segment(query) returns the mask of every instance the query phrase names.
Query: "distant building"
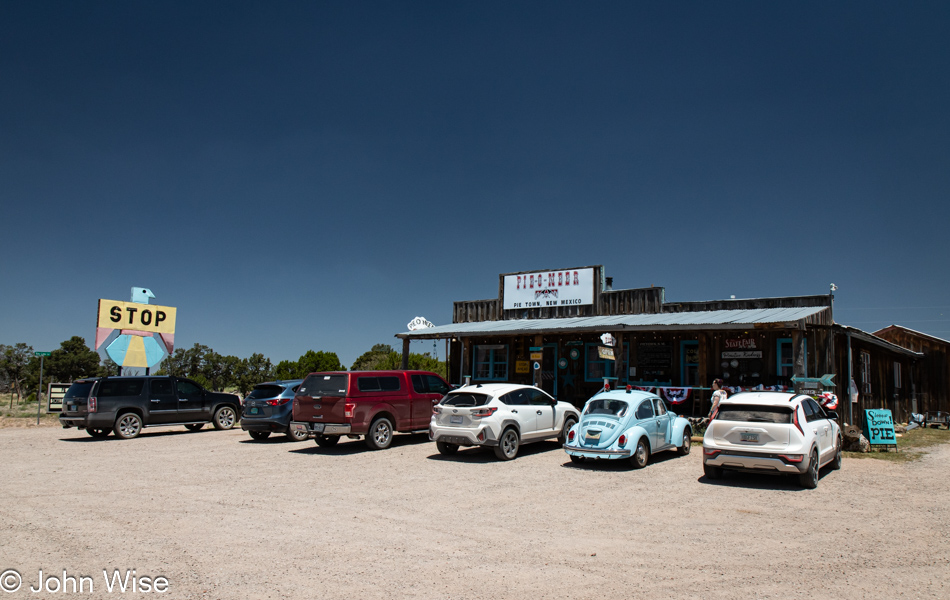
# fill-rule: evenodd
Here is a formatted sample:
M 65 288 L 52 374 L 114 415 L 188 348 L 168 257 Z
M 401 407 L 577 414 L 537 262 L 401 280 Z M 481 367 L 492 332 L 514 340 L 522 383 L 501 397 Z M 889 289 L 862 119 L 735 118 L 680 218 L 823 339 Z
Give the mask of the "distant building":
M 920 374 L 917 384 L 918 391 L 917 397 L 912 399 L 913 412 L 922 412 L 928 410 L 950 411 L 950 341 L 939 338 L 896 325 L 892 325 L 877 331 L 874 335 L 903 347 L 916 351 L 923 355 L 919 362 Z
M 864 408 L 890 408 L 901 421 L 913 407 L 931 406 L 933 396 L 921 397 L 916 388 L 924 354 L 866 332 L 834 323 L 832 295 L 822 295 L 667 303 L 663 287 L 614 290 L 602 266 L 500 274 L 497 298 L 454 302 L 453 324 L 397 334 L 403 341 L 403 362 L 408 359 L 409 340 L 444 339 L 449 347 L 449 375 L 452 383 L 505 381 L 538 385 L 553 395 L 579 406 L 605 384 L 652 388 L 667 399 L 679 414 L 703 416 L 708 412 L 711 380 L 720 378 L 734 391 L 757 388 L 791 390 L 796 386 L 792 379 L 834 374 L 834 390 L 840 401 L 838 412 L 843 422 L 858 423 Z M 849 403 L 849 380 L 854 380 L 858 393 L 857 403 Z

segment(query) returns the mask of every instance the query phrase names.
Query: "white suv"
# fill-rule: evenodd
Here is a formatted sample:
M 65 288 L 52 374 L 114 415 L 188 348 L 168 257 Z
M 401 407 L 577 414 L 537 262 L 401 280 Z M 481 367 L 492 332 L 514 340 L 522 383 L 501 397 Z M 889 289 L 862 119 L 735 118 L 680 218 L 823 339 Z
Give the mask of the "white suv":
M 809 395 L 773 392 L 743 392 L 721 401 L 706 430 L 703 442 L 703 464 L 705 476 L 711 479 L 719 479 L 725 470 L 797 475 L 802 486 L 808 488 L 817 488 L 819 468 L 830 463 L 833 470 L 841 467 L 842 437 L 835 412 L 825 410 Z
M 521 444 L 555 438 L 562 441 L 568 432 L 579 419 L 579 413 L 572 404 L 558 401 L 536 387 L 517 384 L 504 383 L 468 385 L 449 392 L 433 409 L 428 437 L 436 442 L 439 452 L 446 455 L 455 453 L 460 446 L 493 446 L 497 458 L 508 461 L 515 457 Z

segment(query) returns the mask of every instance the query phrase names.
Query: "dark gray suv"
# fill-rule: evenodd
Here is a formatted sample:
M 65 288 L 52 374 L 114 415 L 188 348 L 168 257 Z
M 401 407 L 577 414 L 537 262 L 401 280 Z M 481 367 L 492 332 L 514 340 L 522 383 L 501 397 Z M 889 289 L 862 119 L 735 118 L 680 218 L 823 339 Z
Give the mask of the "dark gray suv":
M 118 438 L 129 439 L 136 438 L 144 427 L 182 425 L 195 432 L 210 422 L 217 429 L 230 429 L 237 421 L 240 410 L 240 399 L 234 394 L 210 392 L 188 379 L 166 376 L 90 378 L 76 381 L 67 389 L 59 419 L 64 428 L 84 428 L 92 437 L 107 437 L 112 430 Z

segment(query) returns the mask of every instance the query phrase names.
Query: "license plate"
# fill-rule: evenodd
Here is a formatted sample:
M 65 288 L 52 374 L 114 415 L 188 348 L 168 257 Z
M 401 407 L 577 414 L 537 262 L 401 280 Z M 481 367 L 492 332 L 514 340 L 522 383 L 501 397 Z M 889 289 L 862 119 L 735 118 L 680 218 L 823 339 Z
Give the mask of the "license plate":
M 758 433 L 752 433 L 740 432 L 740 440 L 743 442 L 753 442 L 757 443 L 759 441 L 759 437 Z
M 260 408 L 256 407 L 252 407 L 248 409 L 248 414 L 253 415 L 261 414 L 260 413 Z
M 588 441 L 595 442 L 599 441 L 601 436 L 601 432 L 597 431 L 598 432 L 588 432 L 586 435 L 586 440 Z
M 450 424 L 462 424 L 463 422 L 463 418 L 460 414 L 456 416 L 450 416 Z

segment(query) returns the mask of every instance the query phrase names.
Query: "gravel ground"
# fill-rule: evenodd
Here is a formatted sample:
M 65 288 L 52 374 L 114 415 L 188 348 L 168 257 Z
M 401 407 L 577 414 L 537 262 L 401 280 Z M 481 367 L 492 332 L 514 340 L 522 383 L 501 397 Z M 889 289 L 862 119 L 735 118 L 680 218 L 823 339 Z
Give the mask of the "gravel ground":
M 947 501 L 950 445 L 937 446 L 920 461 L 902 464 L 846 458 L 842 471 L 824 471 L 817 490 L 802 490 L 790 479 L 733 475 L 713 484 L 703 479 L 699 446 L 686 458 L 665 452 L 639 472 L 611 464 L 574 466 L 553 442 L 526 446 L 516 461 L 498 462 L 491 453 L 472 449 L 444 459 L 423 436 L 398 436 L 391 449 L 372 453 L 358 440 L 324 451 L 311 442 L 291 443 L 280 437 L 255 443 L 241 430 L 187 432 L 177 428 L 149 429 L 136 441 L 96 440 L 77 430 L 42 428 L 0 429 L 0 571 L 16 569 L 24 581 L 19 591 L 0 598 L 67 596 L 29 592 L 42 568 L 46 575 L 93 576 L 94 597 L 109 597 L 101 571 L 135 569 L 137 577 L 167 577 L 169 598 L 411 598 L 463 600 L 489 598 L 950 598 L 950 505 Z

